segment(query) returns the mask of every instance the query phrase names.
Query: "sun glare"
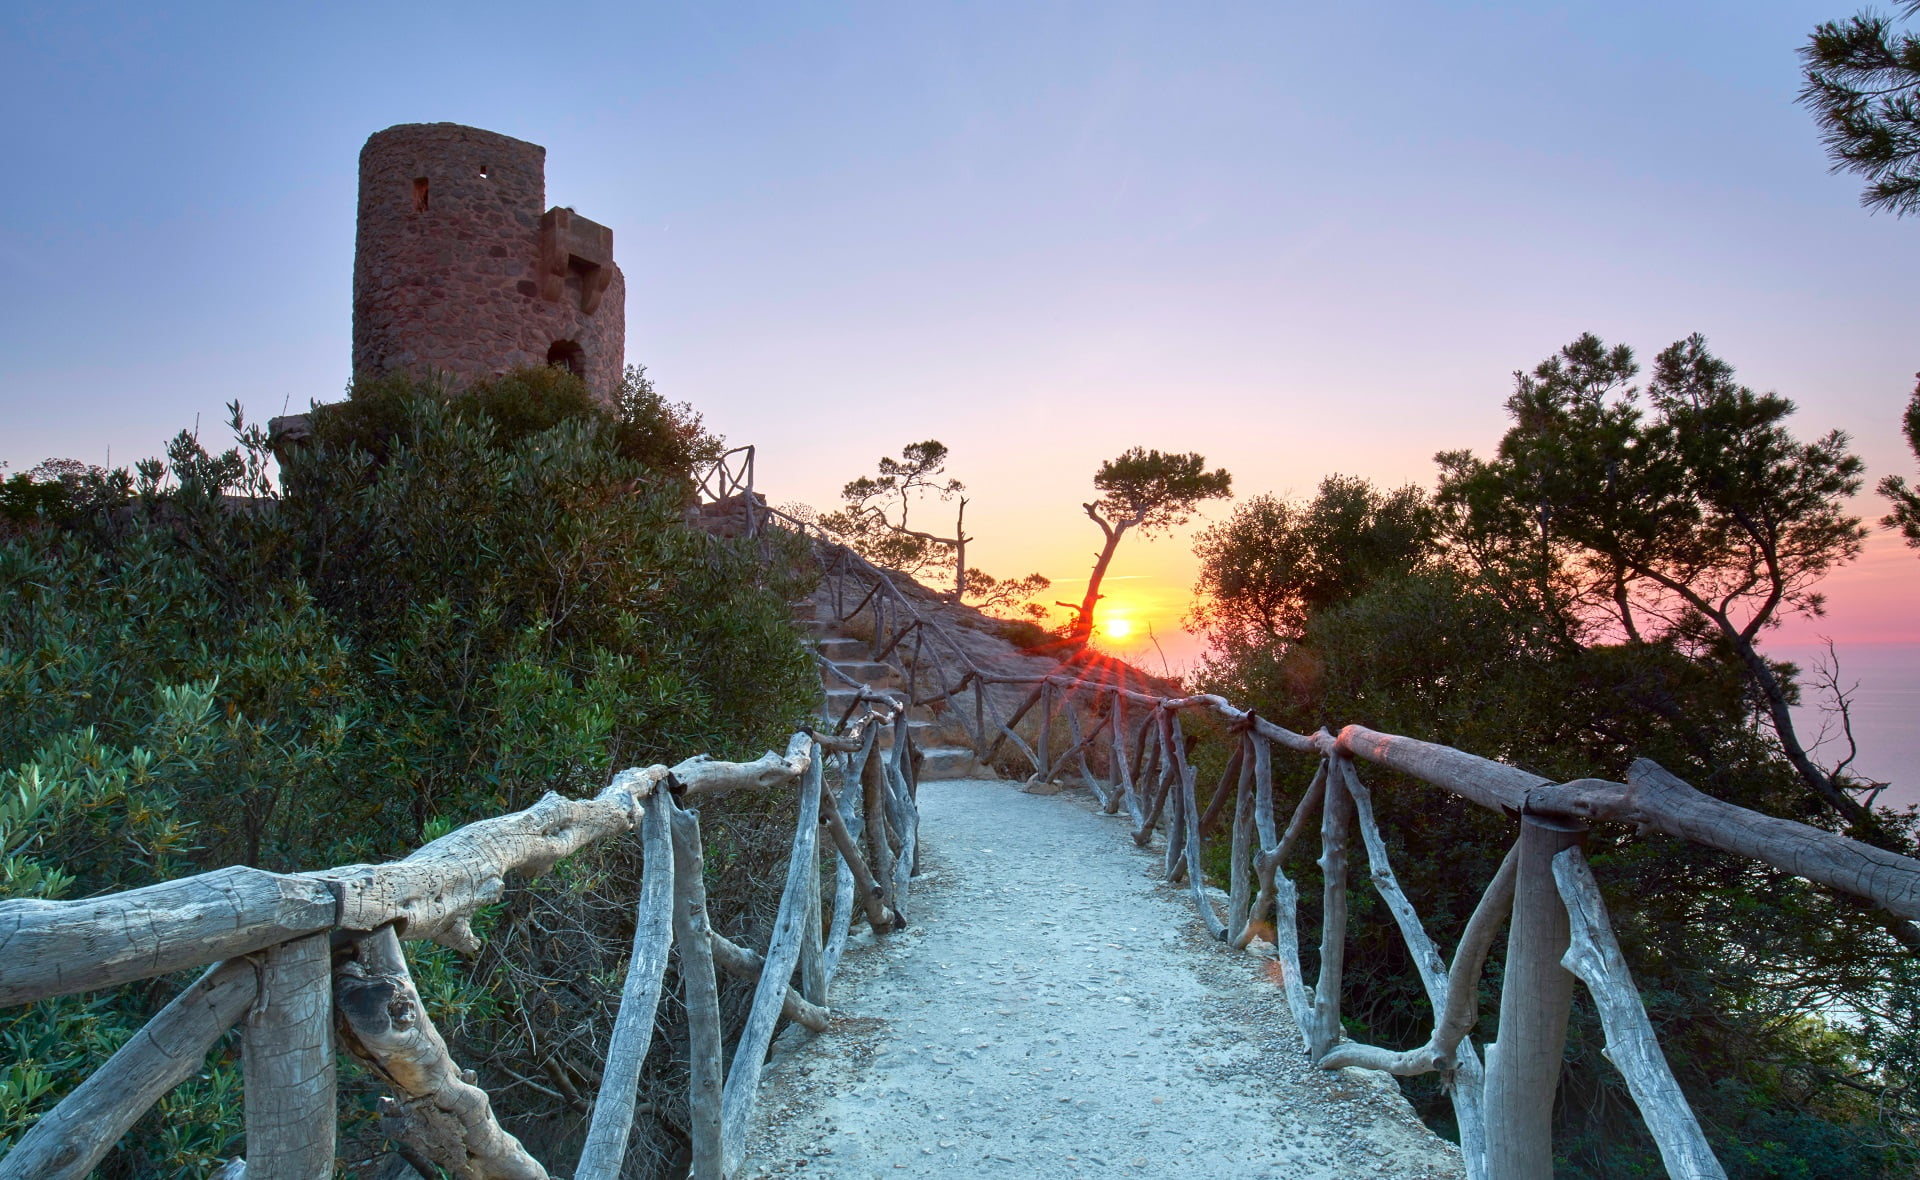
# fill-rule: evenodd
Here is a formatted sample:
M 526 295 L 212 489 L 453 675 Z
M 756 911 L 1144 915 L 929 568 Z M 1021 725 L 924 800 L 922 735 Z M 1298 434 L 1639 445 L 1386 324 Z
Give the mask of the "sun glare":
M 1108 637 L 1118 640 L 1123 640 L 1129 637 L 1134 631 L 1134 625 L 1130 619 L 1123 617 L 1114 617 L 1104 620 L 1104 630 Z

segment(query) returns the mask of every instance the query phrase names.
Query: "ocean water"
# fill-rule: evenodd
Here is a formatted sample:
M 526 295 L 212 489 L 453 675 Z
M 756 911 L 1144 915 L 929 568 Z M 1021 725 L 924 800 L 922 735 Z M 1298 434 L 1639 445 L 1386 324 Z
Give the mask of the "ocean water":
M 1855 686 L 1851 709 L 1853 733 L 1859 752 L 1852 769 L 1862 775 L 1893 784 L 1881 795 L 1881 802 L 1893 805 L 1920 804 L 1920 643 L 1838 644 L 1842 686 Z M 1795 722 L 1803 741 L 1811 741 L 1826 720 L 1830 730 L 1838 730 L 1832 720 L 1821 713 L 1808 688 L 1808 676 L 1802 672 L 1803 696 L 1810 699 L 1795 709 Z M 1768 644 L 1764 649 L 1772 658 L 1793 660 L 1809 672 L 1826 653 L 1824 647 L 1795 644 Z M 1836 741 L 1821 747 L 1815 756 L 1825 766 L 1840 757 L 1844 747 Z

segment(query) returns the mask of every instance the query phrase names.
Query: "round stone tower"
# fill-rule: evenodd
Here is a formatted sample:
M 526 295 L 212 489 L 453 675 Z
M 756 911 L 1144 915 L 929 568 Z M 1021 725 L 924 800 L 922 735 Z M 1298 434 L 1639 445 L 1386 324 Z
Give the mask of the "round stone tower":
M 544 148 L 495 133 L 451 123 L 398 125 L 370 136 L 360 156 L 358 222 L 353 287 L 353 367 L 356 377 L 375 377 L 398 371 L 447 374 L 460 384 L 520 367 L 554 364 L 574 370 L 602 400 L 611 400 L 623 374 L 624 280 L 612 257 L 612 231 L 565 208 L 545 209 Z

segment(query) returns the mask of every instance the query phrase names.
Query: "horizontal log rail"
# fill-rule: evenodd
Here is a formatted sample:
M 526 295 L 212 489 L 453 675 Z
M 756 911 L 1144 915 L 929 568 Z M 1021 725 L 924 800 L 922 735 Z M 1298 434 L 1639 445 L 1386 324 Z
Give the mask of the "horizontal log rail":
M 1647 759 L 1632 763 L 1625 784 L 1594 778 L 1560 783 L 1453 748 L 1356 726 L 1298 734 L 1210 694 L 1168 697 L 1058 673 L 1040 677 L 982 677 L 985 683 L 1028 688 L 1023 709 L 1064 696 L 1110 733 L 1107 778 L 1080 771 L 1108 814 L 1127 806 L 1136 842 L 1145 845 L 1165 818 L 1165 879 L 1186 882 L 1199 918 L 1217 938 L 1245 949 L 1262 923 L 1271 921 L 1279 980 L 1308 1055 L 1321 1068 L 1363 1067 L 1405 1076 L 1438 1072 L 1447 1078 L 1470 1178 L 1536 1177 L 1551 1174 L 1550 1119 L 1574 980 L 1592 991 L 1613 1061 L 1622 1073 L 1672 1177 L 1704 1178 L 1725 1176 L 1676 1084 L 1621 956 L 1582 845 L 1589 822 L 1626 823 L 1744 857 L 1869 900 L 1899 918 L 1920 918 L 1920 861 L 1708 797 Z M 1481 898 L 1449 963 L 1439 952 L 1394 873 L 1360 762 L 1387 769 L 1521 821 L 1520 837 Z M 1399 1051 L 1346 1040 L 1339 1019 L 1351 849 L 1350 833 L 1357 826 L 1371 882 L 1399 930 L 1434 1013 L 1433 1033 L 1421 1046 Z M 1318 977 L 1310 986 L 1301 969 L 1298 890 L 1283 869 L 1318 812 L 1324 894 Z M 1196 813 L 1195 780 L 1179 718 L 1185 711 L 1217 717 L 1234 745 L 1204 820 Z M 1468 1034 L 1479 1012 L 1479 978 L 1502 926 L 1510 935 L 1500 1005 L 1503 1038 L 1483 1063 Z M 1200 835 L 1231 806 L 1234 820 L 1226 917 L 1198 882 Z M 1315 758 L 1315 771 L 1281 834 L 1275 809 L 1272 752 L 1274 746 Z M 1091 744 L 1076 718 L 1067 754 L 1053 757 L 1045 724 L 1036 750 L 1023 750 L 1037 777 L 1056 778 Z
M 939 701 L 962 718 L 983 761 L 1014 749 L 1041 782 L 1076 773 L 1143 847 L 1162 831 L 1166 880 L 1185 884 L 1200 919 L 1217 939 L 1241 949 L 1271 928 L 1270 957 L 1305 1051 L 1318 1067 L 1443 1074 L 1456 1111 L 1468 1176 L 1513 1180 L 1550 1174 L 1550 1113 L 1574 980 L 1591 991 L 1609 1047 L 1673 1177 L 1724 1177 L 1670 1071 L 1630 978 L 1583 848 L 1588 823 L 1628 823 L 1745 857 L 1867 899 L 1904 919 L 1920 918 L 1920 861 L 1710 798 L 1646 759 L 1632 764 L 1625 784 L 1592 778 L 1559 783 L 1442 745 L 1356 727 L 1300 735 L 1209 693 L 1169 698 L 1112 680 L 1099 665 L 1065 663 L 1044 677 L 994 675 L 882 571 L 817 525 L 763 504 L 753 490 L 753 448 L 735 448 L 696 479 L 706 497 L 745 502 L 749 536 L 779 527 L 809 543 L 836 618 L 870 620 L 873 651 L 904 680 L 903 692 L 875 692 L 823 661 L 854 692 L 840 714 L 751 763 L 706 759 L 624 770 L 591 799 L 548 795 L 522 811 L 469 824 L 395 862 L 286 874 L 233 867 L 96 899 L 0 902 L 0 1006 L 112 987 L 202 966 L 208 969 L 0 1158 L 0 1180 L 84 1178 L 151 1104 L 195 1071 L 229 1027 L 244 1028 L 248 1153 L 219 1172 L 225 1177 L 317 1177 L 334 1149 L 333 1050 L 350 1052 L 385 1086 L 380 1124 L 413 1155 L 463 1178 L 545 1180 L 551 1173 L 499 1124 L 484 1088 L 453 1059 L 413 986 L 403 943 L 425 939 L 471 953 L 475 911 L 502 896 L 508 876 L 536 877 L 588 844 L 639 831 L 644 863 L 631 956 L 575 1180 L 615 1180 L 625 1161 L 639 1072 L 650 1045 L 669 958 L 675 958 L 688 1022 L 689 1126 L 695 1180 L 737 1177 L 768 1048 L 780 1019 L 831 1032 L 827 993 L 857 922 L 880 934 L 905 927 L 920 845 L 908 708 Z M 1447 961 L 1394 872 L 1361 763 L 1390 770 L 1518 820 L 1519 833 Z M 741 947 L 712 930 L 706 914 L 697 803 L 704 795 L 790 788 L 796 822 L 777 914 L 766 949 Z M 1434 1014 L 1425 1043 L 1402 1051 L 1346 1039 L 1340 1019 L 1349 880 L 1361 863 L 1399 931 Z M 1297 887 L 1285 867 L 1318 826 L 1323 896 L 1318 978 L 1303 975 Z M 1202 812 L 1182 713 L 1215 716 L 1233 745 L 1210 805 Z M 1508 930 L 1499 1042 L 1481 1054 L 1471 1038 L 1484 967 L 1502 927 Z M 723 1068 L 716 971 L 752 982 L 755 996 L 729 1064 Z M 1231 813 L 1231 868 L 1224 912 L 1202 878 L 1202 840 Z M 1310 756 L 1315 770 L 1281 825 L 1273 748 Z M 1026 690 L 1010 715 L 996 707 L 994 687 Z
M 0 1180 L 80 1180 L 96 1167 L 128 1129 L 169 1090 L 197 1072 L 222 1034 L 238 1023 L 245 1031 L 246 1156 L 220 1169 L 227 1179 L 331 1176 L 335 1126 L 334 1053 L 348 1052 L 388 1089 L 379 1108 L 381 1129 L 412 1157 L 476 1180 L 547 1180 L 551 1173 L 499 1124 L 486 1091 L 454 1060 L 414 987 L 402 943 L 427 939 L 471 953 L 479 945 L 470 924 L 477 909 L 502 897 L 508 875 L 535 878 L 588 844 L 640 830 L 644 864 L 632 955 L 575 1180 L 615 1180 L 624 1165 L 640 1069 L 651 1041 L 668 958 L 677 953 L 690 1023 L 691 1113 L 697 1180 L 738 1176 L 768 1046 L 782 1018 L 820 1032 L 831 1027 L 826 993 L 857 912 L 881 935 L 899 926 L 917 855 L 916 785 L 903 738 L 905 707 L 876 695 L 831 735 L 796 732 L 785 751 L 740 764 L 705 758 L 622 771 L 594 797 L 574 800 L 551 793 L 522 811 L 466 825 L 395 862 L 287 875 L 234 867 L 100 898 L 63 902 L 0 900 L 0 1005 L 15 1005 L 73 992 L 99 990 L 199 966 L 209 969 L 31 1128 L 0 1161 Z M 697 801 L 705 797 L 791 787 L 797 808 L 785 887 L 767 950 L 744 948 L 710 929 L 700 880 Z M 755 996 L 729 1067 L 723 1070 L 714 970 L 754 982 Z M 839 884 L 825 932 L 819 888 L 823 866 Z M 872 849 L 899 854 L 882 872 L 868 866 Z M 830 762 L 848 800 L 841 802 L 826 779 Z M 875 740 L 890 725 L 897 737 L 890 753 Z

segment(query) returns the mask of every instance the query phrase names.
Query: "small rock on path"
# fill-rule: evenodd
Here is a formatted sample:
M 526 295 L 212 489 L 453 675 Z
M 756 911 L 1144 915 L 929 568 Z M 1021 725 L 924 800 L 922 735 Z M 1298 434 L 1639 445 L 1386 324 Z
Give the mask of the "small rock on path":
M 883 1177 L 1180 1177 L 1184 1180 L 1465 1176 L 1458 1149 L 1427 1131 L 1385 1075 L 1310 1069 L 1282 994 L 1262 961 L 1207 938 L 1185 892 L 1160 883 L 1161 856 L 1133 845 L 1123 819 L 1101 815 L 1080 791 L 1053 797 L 1026 795 L 1007 783 L 961 780 L 921 785 L 923 869 L 906 907 L 913 926 L 876 941 L 857 935 L 833 986 L 834 1027 L 819 1036 L 794 1026 L 779 1041 L 750 1137 L 747 1176 L 793 1175 L 825 1180 Z

